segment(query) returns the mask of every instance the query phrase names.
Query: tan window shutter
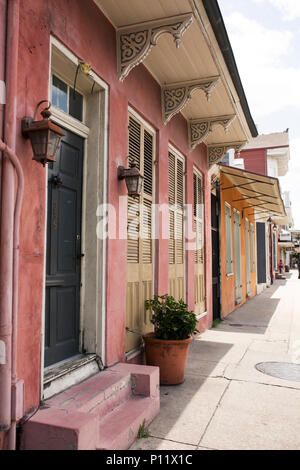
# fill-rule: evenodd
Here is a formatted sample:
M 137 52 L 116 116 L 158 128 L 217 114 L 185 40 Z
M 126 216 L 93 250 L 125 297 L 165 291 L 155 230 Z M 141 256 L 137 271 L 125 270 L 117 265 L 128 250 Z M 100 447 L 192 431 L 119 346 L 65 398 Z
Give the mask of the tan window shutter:
M 133 117 L 129 117 L 129 162 L 135 159 L 144 178 L 143 194 L 139 197 L 128 197 L 128 232 L 127 255 L 127 259 L 129 263 L 138 263 L 141 261 L 148 264 L 152 264 L 152 223 L 151 212 L 153 197 L 152 195 L 153 191 L 153 135 L 143 128 L 143 125 L 136 121 Z M 141 231 L 142 241 L 139 238 L 139 231 Z
M 141 151 L 141 141 L 142 139 L 141 124 L 131 117 L 129 119 L 129 163 L 134 159 L 135 159 L 138 165 L 139 170 L 140 169 Z
M 175 196 L 176 192 L 175 177 L 176 167 L 175 160 L 175 156 L 171 153 L 169 153 L 169 168 L 168 172 L 169 178 L 168 184 L 169 192 L 169 206 L 170 204 L 169 218 L 169 263 L 174 265 L 176 261 L 175 256 L 175 211 L 170 207 L 175 205 Z
M 151 209 L 152 211 L 152 201 L 144 199 L 143 204 L 143 212 L 142 225 L 143 229 L 142 231 L 143 263 L 146 264 L 152 264 L 152 242 L 153 244 L 152 237 L 152 220 L 151 215 L 152 217 Z
M 144 193 L 148 195 L 152 200 L 153 186 L 153 137 L 150 133 L 145 130 L 144 133 L 144 152 L 143 171 L 144 179 Z
M 139 263 L 140 258 L 139 235 L 140 225 L 139 198 L 128 197 L 128 210 L 127 233 L 127 261 L 130 263 Z M 137 161 L 138 168 L 140 168 L 141 154 L 141 136 L 142 138 L 141 125 L 137 121 L 130 117 L 129 120 L 129 160 L 128 165 L 133 160 Z
M 226 204 L 225 205 L 225 220 L 226 242 L 226 274 L 231 274 L 233 271 L 233 260 L 232 241 L 232 224 L 231 211 L 231 207 Z
M 141 337 L 132 331 L 139 331 L 143 333 L 150 331 L 153 327 L 150 321 L 150 313 L 145 311 L 144 302 L 153 296 L 153 272 L 154 242 L 152 239 L 152 209 L 154 189 L 154 165 L 155 135 L 142 119 L 136 118 L 132 112 L 129 116 L 129 162 L 135 159 L 139 169 L 144 178 L 143 188 L 140 196 L 132 198 L 128 196 L 128 230 L 127 253 L 127 288 L 126 311 L 126 325 L 129 329 L 126 336 L 126 352 L 131 351 L 140 346 Z
M 170 216 L 170 229 L 169 252 L 169 264 L 184 264 L 184 162 L 179 158 L 169 151 L 169 204 L 170 208 L 169 212 Z
M 176 300 L 185 299 L 185 274 L 184 257 L 185 253 L 184 226 L 184 212 L 185 196 L 184 175 L 185 169 L 183 157 L 179 156 L 175 151 L 169 150 L 169 157 L 169 224 L 170 228 L 169 249 L 169 292 Z
M 203 229 L 204 231 L 203 218 L 203 194 L 202 179 L 198 174 L 194 173 L 193 185 L 194 189 L 194 227 L 196 235 L 195 264 L 204 263 L 204 236 Z
M 202 178 L 198 171 L 194 169 L 193 181 L 194 203 L 194 220 L 195 242 L 195 313 L 200 314 L 204 312 L 206 307 L 205 296 L 205 278 L 204 255 L 204 222 L 203 199 L 203 189 Z

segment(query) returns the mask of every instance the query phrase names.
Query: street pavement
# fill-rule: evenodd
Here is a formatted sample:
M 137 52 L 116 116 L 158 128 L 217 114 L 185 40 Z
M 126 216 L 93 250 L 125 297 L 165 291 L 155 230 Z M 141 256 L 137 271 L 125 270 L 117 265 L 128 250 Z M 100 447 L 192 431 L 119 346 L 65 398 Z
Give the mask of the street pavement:
M 195 339 L 191 345 L 184 383 L 177 386 L 161 386 L 161 412 L 149 427 L 151 437 L 138 439 L 129 450 L 300 450 L 300 374 L 297 381 L 273 377 L 257 370 L 255 366 L 263 362 L 272 362 L 300 364 L 300 282 L 297 271 L 286 274 L 287 280 L 276 280 L 275 284 L 237 309 L 215 328 L 210 329 Z

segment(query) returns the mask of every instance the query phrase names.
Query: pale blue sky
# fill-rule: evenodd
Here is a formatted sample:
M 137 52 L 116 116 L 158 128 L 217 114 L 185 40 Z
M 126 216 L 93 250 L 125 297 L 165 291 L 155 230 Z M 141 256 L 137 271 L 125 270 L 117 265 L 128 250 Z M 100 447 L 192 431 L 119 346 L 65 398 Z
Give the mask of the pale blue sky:
M 290 170 L 286 177 L 280 179 L 282 190 L 290 190 L 295 228 L 300 228 L 300 46 L 300 0 L 219 0 L 219 4 L 235 57 L 244 88 L 253 118 L 260 133 L 282 132 L 289 128 L 290 134 L 291 159 L 289 166 Z

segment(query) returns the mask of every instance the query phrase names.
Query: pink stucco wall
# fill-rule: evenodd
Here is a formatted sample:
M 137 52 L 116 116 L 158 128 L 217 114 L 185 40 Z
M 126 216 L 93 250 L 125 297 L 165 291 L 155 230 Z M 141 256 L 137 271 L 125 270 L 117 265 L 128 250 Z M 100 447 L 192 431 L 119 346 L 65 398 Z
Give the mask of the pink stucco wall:
M 186 201 L 191 203 L 193 198 L 192 171 L 194 164 L 203 172 L 205 185 L 206 235 L 206 291 L 208 316 L 199 325 L 202 330 L 211 324 L 211 251 L 210 228 L 210 181 L 207 175 L 207 163 L 205 146 L 201 146 L 192 152 L 189 151 L 187 136 L 187 123 L 181 115 L 176 116 L 167 127 L 162 124 L 160 87 L 143 65 L 136 67 L 122 85 L 118 80 L 117 73 L 115 32 L 108 20 L 104 17 L 93 2 L 80 0 L 38 0 L 21 0 L 18 90 L 17 105 L 18 130 L 22 116 L 32 115 L 37 102 L 48 97 L 50 38 L 51 33 L 77 56 L 91 62 L 94 72 L 109 85 L 109 153 L 108 176 L 108 202 L 117 205 L 119 196 L 125 194 L 125 187 L 117 179 L 117 162 L 121 157 L 126 164 L 128 141 L 128 105 L 132 107 L 157 130 L 157 187 L 156 202 L 168 203 L 168 143 L 172 143 L 187 158 Z M 40 366 L 43 295 L 45 241 L 46 182 L 45 169 L 32 160 L 30 145 L 18 132 L 17 151 L 23 167 L 25 178 L 25 191 L 21 225 L 18 358 L 18 374 L 25 382 L 25 412 L 29 411 L 38 405 L 40 389 Z M 126 258 L 126 240 L 109 240 L 107 250 L 107 271 L 106 366 L 125 359 Z M 156 243 L 156 291 L 164 294 L 168 288 L 168 241 L 161 241 Z M 194 256 L 190 251 L 187 255 L 187 299 L 189 306 L 193 307 L 194 292 L 193 283 Z

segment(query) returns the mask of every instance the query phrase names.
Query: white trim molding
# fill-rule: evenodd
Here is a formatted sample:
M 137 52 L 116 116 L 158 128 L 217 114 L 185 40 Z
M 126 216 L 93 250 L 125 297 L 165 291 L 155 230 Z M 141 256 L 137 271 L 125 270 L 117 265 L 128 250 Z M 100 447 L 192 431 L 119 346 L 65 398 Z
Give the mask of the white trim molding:
M 182 37 L 185 32 L 193 22 L 193 13 L 165 18 L 154 21 L 142 23 L 134 25 L 122 27 L 117 29 L 117 50 L 118 72 L 118 77 L 121 82 L 125 79 L 133 68 L 145 60 L 153 46 L 157 45 L 158 40 L 161 35 L 165 33 L 171 34 L 173 36 L 177 49 L 180 45 Z
M 208 312 L 206 311 L 196 316 L 197 320 L 198 321 L 207 316 L 208 314 Z

